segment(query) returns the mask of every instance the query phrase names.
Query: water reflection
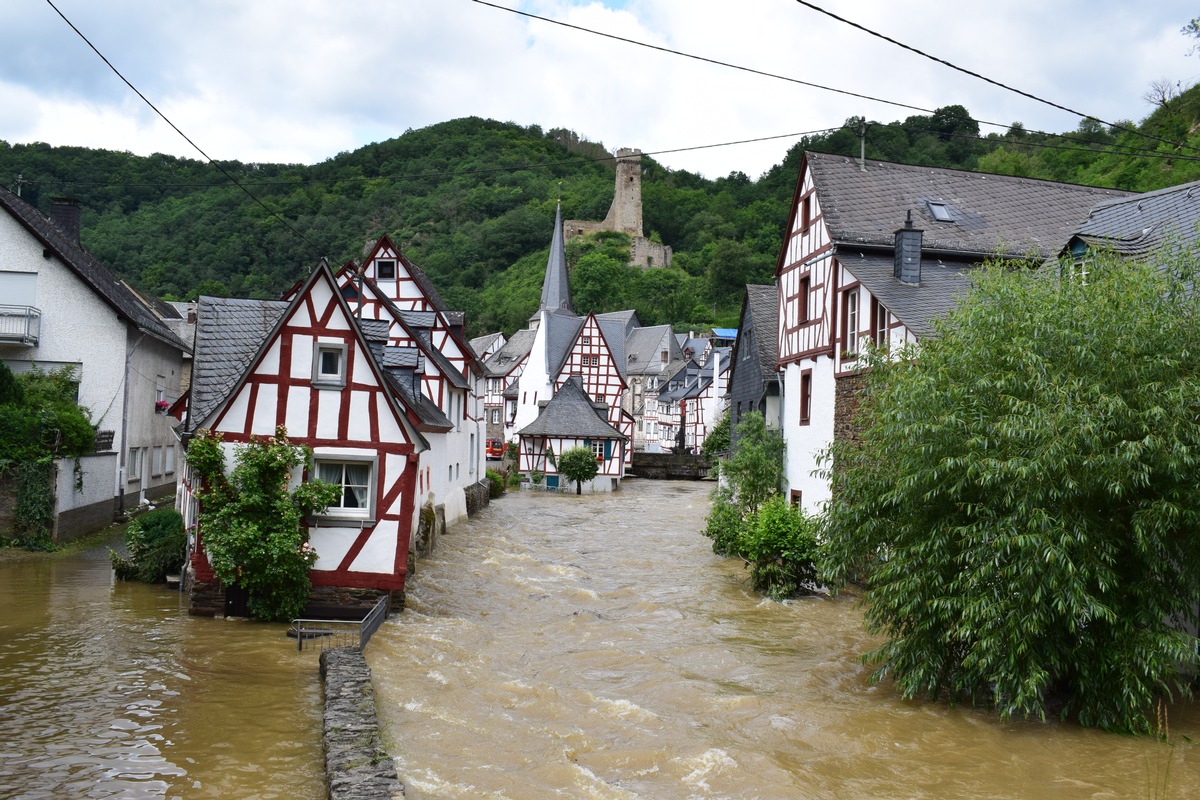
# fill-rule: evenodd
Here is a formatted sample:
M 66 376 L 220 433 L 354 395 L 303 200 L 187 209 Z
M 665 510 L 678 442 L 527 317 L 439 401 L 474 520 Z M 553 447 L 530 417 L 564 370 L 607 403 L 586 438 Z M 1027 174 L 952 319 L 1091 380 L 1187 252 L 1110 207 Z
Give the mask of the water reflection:
M 320 741 L 320 685 L 313 658 L 292 651 L 280 626 L 187 617 L 178 593 L 161 588 L 113 581 L 104 547 L 71 558 L 0 564 L 0 760 L 0 798 L 319 798 L 324 796 L 323 756 Z
M 740 563 L 715 556 L 699 531 L 708 502 L 704 485 L 631 481 L 613 496 L 521 494 L 504 498 L 479 517 L 452 530 L 409 583 L 409 609 L 386 624 L 368 649 L 389 747 L 413 798 L 831 798 L 864 797 L 1151 798 L 1153 782 L 1170 761 L 1169 797 L 1188 797 L 1200 783 L 1200 757 L 1194 744 L 1180 739 L 1175 748 L 1054 723 L 1001 723 L 984 712 L 898 700 L 886 686 L 871 686 L 856 656 L 869 646 L 853 600 L 813 599 L 778 605 L 752 594 Z M 1172 731 L 1200 741 L 1200 715 L 1194 705 L 1171 709 Z

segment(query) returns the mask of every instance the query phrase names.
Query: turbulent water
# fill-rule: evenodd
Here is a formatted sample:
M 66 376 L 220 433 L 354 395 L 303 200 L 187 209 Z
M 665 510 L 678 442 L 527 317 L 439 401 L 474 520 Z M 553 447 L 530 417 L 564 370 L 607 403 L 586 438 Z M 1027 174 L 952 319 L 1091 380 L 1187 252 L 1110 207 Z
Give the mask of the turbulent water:
M 159 587 L 114 582 L 104 547 L 76 557 L 0 564 L 0 798 L 71 800 L 75 798 L 192 798 L 316 800 L 325 796 L 320 730 L 320 684 L 314 657 L 296 653 L 282 626 L 187 617 L 179 594 Z
M 763 798 L 1182 798 L 1200 794 L 1200 711 L 1188 705 L 1168 709 L 1172 746 L 1053 723 L 1001 723 L 984 712 L 899 700 L 886 685 L 871 686 L 856 656 L 869 646 L 853 599 L 812 598 L 780 605 L 751 593 L 741 563 L 715 556 L 701 534 L 709 488 L 703 484 L 629 481 L 615 495 L 512 493 L 446 536 L 409 582 L 408 608 L 386 624 L 367 648 L 387 741 L 411 798 Z

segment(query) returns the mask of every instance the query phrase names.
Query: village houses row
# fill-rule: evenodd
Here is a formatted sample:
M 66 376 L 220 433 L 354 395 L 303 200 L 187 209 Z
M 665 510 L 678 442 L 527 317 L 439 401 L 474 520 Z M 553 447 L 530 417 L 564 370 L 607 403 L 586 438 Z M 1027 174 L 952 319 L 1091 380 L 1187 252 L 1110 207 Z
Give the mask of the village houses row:
M 83 458 L 83 485 L 74 486 L 68 465 L 59 467 L 57 524 L 64 537 L 111 520 L 115 512 L 173 492 L 189 532 L 188 585 L 193 613 L 232 612 L 239 601 L 216 583 L 204 549 L 203 519 L 186 466 L 185 444 L 201 430 L 220 433 L 227 451 L 284 427 L 290 439 L 313 448 L 314 462 L 292 481 L 319 478 L 343 487 L 338 502 L 306 522 L 318 559 L 311 574 L 316 593 L 330 603 L 366 606 L 383 593 L 400 603 L 423 508 L 452 525 L 487 500 L 486 461 L 513 447 L 517 471 L 548 489 L 565 488 L 556 459 L 572 446 L 592 449 L 599 469 L 590 491 L 615 491 L 637 451 L 697 450 L 728 407 L 733 423 L 758 410 L 785 438 L 787 488 L 794 501 L 815 514 L 829 498 L 829 483 L 817 473 L 819 453 L 839 436 L 853 435 L 852 417 L 863 375 L 858 360 L 867 342 L 889 347 L 920 340 L 965 290 L 971 270 L 990 258 L 1046 260 L 1103 246 L 1141 254 L 1168 236 L 1194 235 L 1198 209 L 1194 184 L 1142 195 L 1050 182 L 807 153 L 802 162 L 773 285 L 748 287 L 738 328 L 700 337 L 640 323 L 634 311 L 578 314 L 572 308 L 565 245 L 569 229 L 557 211 L 539 306 L 523 330 L 466 340 L 462 315 L 447 308 L 432 283 L 385 235 L 368 246 L 361 261 L 334 267 L 323 261 L 278 301 L 202 297 L 194 304 L 165 304 L 139 294 L 93 259 L 79 243 L 79 206 L 56 201 L 49 217 L 0 187 L 0 355 L 13 370 L 68 367 L 78 379 L 80 400 L 98 427 L 96 453 Z M 608 216 L 630 220 L 628 208 Z

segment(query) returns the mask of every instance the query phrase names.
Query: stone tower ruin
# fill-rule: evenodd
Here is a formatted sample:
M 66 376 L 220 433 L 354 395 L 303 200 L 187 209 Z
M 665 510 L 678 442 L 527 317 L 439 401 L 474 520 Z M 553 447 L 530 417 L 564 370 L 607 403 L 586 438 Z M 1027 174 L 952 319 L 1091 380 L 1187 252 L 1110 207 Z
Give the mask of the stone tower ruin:
M 640 149 L 621 148 L 616 151 L 616 172 L 614 198 L 604 221 L 567 220 L 564 224 L 565 234 L 567 239 L 599 231 L 618 231 L 629 235 L 631 239 L 629 263 L 638 265 L 644 268 L 669 266 L 671 259 L 671 248 L 649 240 L 643 235 L 642 214 Z

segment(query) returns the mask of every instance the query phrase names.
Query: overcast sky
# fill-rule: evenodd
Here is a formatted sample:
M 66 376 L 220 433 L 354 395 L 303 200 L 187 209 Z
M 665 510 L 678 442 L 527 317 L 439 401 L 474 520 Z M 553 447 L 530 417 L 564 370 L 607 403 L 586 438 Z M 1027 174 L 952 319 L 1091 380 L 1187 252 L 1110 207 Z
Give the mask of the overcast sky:
M 886 122 L 960 103 L 978 120 L 1059 133 L 1076 129 L 1079 117 L 950 69 L 790 0 L 494 0 L 495 4 L 673 50 L 922 109 L 898 107 L 690 59 L 543 22 L 468 0 L 57 0 L 6 0 L 0 4 L 0 138 L 13 144 L 33 142 L 203 157 L 121 81 L 54 10 L 58 9 L 155 106 L 213 159 L 311 164 L 431 124 L 470 115 L 545 127 L 566 127 L 611 149 L 636 146 L 669 167 L 720 177 L 738 169 L 755 178 L 781 159 L 796 138 L 668 153 L 664 151 L 828 129 L 855 115 Z M 938 3 L 901 0 L 813 0 L 813 4 L 916 49 L 1030 94 L 1109 122 L 1143 119 L 1153 109 L 1143 97 L 1153 81 L 1187 86 L 1200 80 L 1200 60 L 1179 30 L 1200 8 L 1180 0 L 1003 0 Z

